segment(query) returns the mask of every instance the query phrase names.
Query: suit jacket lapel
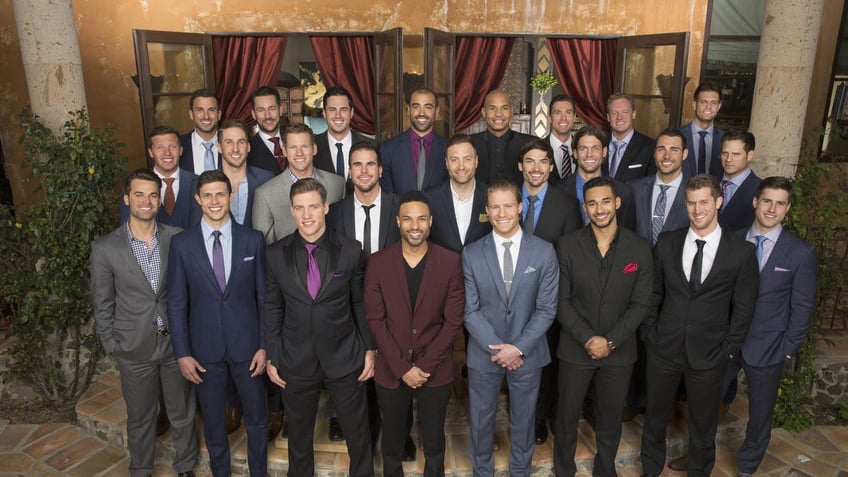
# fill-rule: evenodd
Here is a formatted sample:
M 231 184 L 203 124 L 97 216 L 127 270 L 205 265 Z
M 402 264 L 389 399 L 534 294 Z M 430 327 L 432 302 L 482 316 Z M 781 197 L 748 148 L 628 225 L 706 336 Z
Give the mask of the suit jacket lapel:
M 195 260 L 199 265 L 202 272 L 210 282 L 214 288 L 216 290 L 221 293 L 216 277 L 215 277 L 211 262 L 206 249 L 205 242 L 206 238 L 203 233 L 200 225 L 198 225 L 193 229 L 191 229 L 185 233 L 190 233 L 195 236 L 193 242 L 198 245 L 192 248 L 192 252 Z
M 642 189 L 641 199 L 644 212 L 643 217 L 644 222 L 642 223 L 648 224 L 647 231 L 651 233 L 652 227 L 652 219 L 653 211 L 651 206 L 653 189 L 655 185 L 656 178 L 652 180 L 643 182 L 641 185 Z M 668 219 L 666 216 L 666 223 Z
M 172 235 L 168 232 L 164 232 L 160 226 L 159 231 L 160 251 L 161 257 L 161 261 L 159 281 L 160 287 L 158 294 L 164 294 L 167 288 L 162 285 L 166 283 L 168 260 L 168 254 L 165 252 L 170 250 L 170 243 Z
M 352 213 L 342 214 L 343 219 L 344 235 L 349 238 L 356 240 L 355 220 L 356 210 L 356 204 L 353 196 L 351 195 L 342 200 L 346 201 L 343 206 L 346 208 Z
M 590 235 L 592 232 L 590 226 L 585 226 L 581 229 L 578 244 L 578 246 L 582 248 L 580 256 L 585 257 L 594 257 L 596 246 Z M 605 285 L 600 282 L 600 276 L 591 258 L 587 264 L 590 268 L 585 271 L 583 278 L 589 277 L 592 282 L 594 287 L 601 297 Z
M 116 246 L 120 257 L 125 263 L 127 268 L 135 274 L 137 279 L 142 281 L 148 285 L 147 288 L 153 294 L 152 288 L 136 258 L 130 245 L 128 233 L 126 227 L 126 223 L 122 223 L 120 230 L 117 235 Z M 163 283 L 161 279 L 167 271 L 163 265 L 160 269 L 160 284 Z M 165 288 L 160 286 L 160 292 Z M 160 242 L 160 251 L 162 246 Z
M 480 227 L 480 211 L 485 210 L 486 193 L 482 189 L 477 182 L 475 186 L 472 208 L 472 215 L 470 224 L 465 233 L 463 244 L 467 244 L 469 240 L 473 235 L 472 232 L 476 227 Z
M 464 244 L 463 238 L 459 230 L 453 203 L 453 194 L 449 180 L 442 185 L 442 193 L 444 201 L 444 207 L 446 210 L 445 216 L 450 218 L 450 227 L 455 239 L 456 239 L 459 244 Z M 466 229 L 466 237 L 468 231 Z
M 305 282 L 306 270 L 301 270 L 296 259 L 296 252 L 298 248 L 298 240 L 293 237 L 283 248 L 285 260 L 289 265 L 290 270 L 295 276 L 293 281 L 306 297 L 310 296 Z
M 523 232 L 521 242 L 518 248 L 518 256 L 514 272 L 513 280 L 511 285 L 509 298 L 510 300 L 515 296 L 516 290 L 520 287 L 523 277 L 529 266 L 529 256 L 532 252 L 530 245 L 527 244 L 527 234 Z
M 506 304 L 508 301 L 504 287 L 503 274 L 500 268 L 498 256 L 499 251 L 495 249 L 497 247 L 491 234 L 485 237 L 484 240 L 486 241 L 483 248 L 485 261 L 489 269 L 494 283 L 500 297 Z M 513 278 L 513 285 L 515 285 L 515 279 L 516 273 Z
M 682 255 L 688 230 L 684 231 L 682 229 L 680 233 L 673 235 L 672 250 L 674 260 L 676 265 L 675 268 L 677 270 L 679 278 L 683 283 L 686 289 L 689 290 L 689 282 L 684 271 L 682 259 Z
M 340 246 L 335 241 L 332 235 L 328 235 L 328 259 L 326 268 L 322 272 L 322 279 L 321 286 L 315 298 L 317 300 L 320 298 L 332 280 L 340 258 Z
M 230 288 L 230 284 L 236 276 L 240 273 L 240 269 L 243 265 L 246 256 L 247 240 L 243 240 L 243 231 L 233 222 L 231 226 L 232 233 L 231 244 L 232 249 L 231 254 L 231 268 L 225 292 L 225 295 L 229 293 Z
M 381 208 L 379 220 L 378 249 L 381 250 L 387 246 L 386 242 L 391 221 L 396 219 L 392 215 L 392 205 L 390 195 L 381 190 Z

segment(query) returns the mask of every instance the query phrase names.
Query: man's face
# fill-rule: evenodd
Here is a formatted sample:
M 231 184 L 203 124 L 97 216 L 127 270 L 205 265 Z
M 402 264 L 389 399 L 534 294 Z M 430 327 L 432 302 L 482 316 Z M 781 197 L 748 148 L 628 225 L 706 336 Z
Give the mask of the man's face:
M 229 166 L 236 169 L 240 168 L 245 164 L 246 158 L 250 150 L 250 145 L 246 134 L 240 127 L 231 127 L 220 131 L 218 147 L 224 161 Z
M 408 108 L 409 120 L 412 128 L 422 136 L 427 134 L 432 130 L 438 109 L 435 96 L 425 92 L 416 92 L 411 95 Z
M 164 176 L 170 176 L 178 171 L 179 163 L 179 158 L 182 152 L 182 147 L 179 138 L 176 134 L 165 134 L 156 136 L 151 139 L 151 145 L 148 149 L 148 153 L 153 160 L 155 170 Z
M 756 225 L 760 232 L 765 233 L 774 229 L 784 220 L 791 205 L 788 191 L 782 189 L 770 188 L 765 188 L 758 197 L 754 197 L 753 201 L 753 205 L 755 209 L 755 217 Z
M 303 238 L 309 242 L 313 242 L 322 236 L 326 228 L 325 221 L 325 216 L 329 209 L 329 204 L 322 201 L 320 194 L 316 191 L 310 191 L 295 195 L 292 199 L 291 212 L 297 224 L 298 231 Z
M 730 140 L 722 142 L 721 157 L 722 165 L 725 175 L 729 180 L 743 173 L 749 166 L 754 157 L 754 150 L 745 152 L 744 147 L 744 142 L 741 140 Z
M 551 125 L 551 131 L 554 135 L 562 140 L 570 136 L 575 114 L 574 109 L 574 105 L 569 101 L 558 101 L 552 104 L 550 113 Z
M 454 184 L 461 185 L 467 184 L 474 179 L 478 161 L 476 151 L 472 144 L 468 143 L 461 143 L 452 145 L 447 149 L 446 166 L 451 180 Z
M 722 202 L 721 197 L 713 198 L 710 187 L 704 187 L 694 190 L 685 189 L 685 200 L 691 228 L 700 236 L 705 236 L 714 230 L 717 225 L 717 214 Z
M 129 208 L 130 214 L 134 219 L 145 222 L 149 222 L 155 220 L 160 204 L 160 189 L 155 182 L 149 180 L 137 179 L 133 179 L 130 184 L 130 189 L 129 194 L 124 195 L 124 202 Z
M 587 175 L 595 174 L 600 169 L 604 159 L 607 154 L 607 148 L 602 145 L 601 140 L 594 136 L 587 134 L 581 138 L 575 149 L 575 157 L 577 161 L 577 167 Z
M 364 193 L 370 192 L 377 184 L 382 174 L 382 167 L 378 165 L 377 158 L 377 154 L 373 151 L 365 149 L 354 150 L 350 155 L 350 177 L 355 189 Z
M 195 129 L 203 133 L 210 134 L 216 131 L 221 113 L 218 107 L 217 99 L 212 97 L 196 97 L 189 111 L 189 115 L 194 124 Z
M 312 174 L 313 158 L 317 151 L 317 147 L 314 143 L 311 134 L 305 132 L 299 133 L 286 134 L 285 139 L 285 144 L 289 166 L 296 176 L 302 178 Z
M 545 151 L 537 149 L 533 149 L 524 154 L 521 161 L 517 166 L 522 173 L 524 182 L 531 188 L 539 188 L 548 182 L 549 176 L 553 169 L 553 163 Z
M 611 129 L 616 136 L 622 137 L 630 132 L 633 128 L 633 122 L 636 117 L 636 112 L 631 106 L 629 101 L 624 98 L 620 98 L 611 102 L 608 109 L 608 119 Z
M 523 207 L 511 190 L 490 190 L 488 194 L 486 210 L 494 230 L 500 235 L 506 237 L 511 237 L 517 230 L 519 226 L 519 218 Z
M 683 143 L 682 139 L 678 137 L 661 135 L 657 139 L 655 147 L 654 156 L 655 162 L 660 175 L 669 178 L 676 178 L 681 170 L 682 164 L 688 155 L 688 150 L 683 148 Z
M 350 128 L 350 122 L 354 112 L 346 96 L 337 95 L 327 98 L 327 104 L 324 110 L 323 114 L 328 126 L 329 131 L 334 135 L 341 138 L 347 135 Z
M 432 217 L 428 206 L 422 202 L 406 202 L 400 206 L 398 214 L 397 221 L 401 237 L 408 245 L 415 247 L 419 246 L 428 239 L 432 222 Z
M 594 227 L 599 229 L 606 228 L 615 221 L 616 213 L 621 203 L 620 198 L 616 197 L 611 187 L 604 186 L 594 187 L 586 191 L 584 198 L 584 209 L 590 221 Z
M 509 129 L 512 113 L 512 108 L 509 96 L 502 92 L 492 92 L 486 98 L 481 113 L 486 122 L 488 131 L 496 136 L 501 136 L 506 133 Z
M 279 104 L 274 96 L 270 95 L 266 96 L 259 96 L 254 99 L 253 108 L 251 112 L 252 116 L 256 121 L 260 130 L 271 136 L 276 135 L 279 130 L 281 112 Z
M 200 206 L 204 218 L 209 224 L 222 223 L 227 217 L 230 210 L 230 203 L 233 198 L 232 194 L 228 191 L 227 186 L 224 182 L 217 181 L 202 185 L 195 196 L 195 199 Z
M 711 123 L 713 122 L 721 107 L 721 99 L 719 93 L 712 91 L 702 91 L 694 101 L 695 115 L 698 120 L 704 123 Z

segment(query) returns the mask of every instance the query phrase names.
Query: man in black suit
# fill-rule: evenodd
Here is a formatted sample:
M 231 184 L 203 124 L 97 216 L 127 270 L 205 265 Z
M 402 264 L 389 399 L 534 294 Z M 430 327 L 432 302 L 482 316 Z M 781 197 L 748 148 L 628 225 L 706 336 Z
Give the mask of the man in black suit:
M 351 120 L 354 114 L 353 100 L 349 92 L 343 88 L 338 86 L 328 87 L 323 97 L 323 115 L 329 130 L 315 136 L 315 141 L 318 149 L 314 161 L 315 167 L 338 175 L 347 180 L 350 178 L 348 166 L 352 145 L 370 139 L 351 128 Z M 347 194 L 353 191 L 349 180 Z
M 636 117 L 636 110 L 635 103 L 632 97 L 626 94 L 617 93 L 611 96 L 607 102 L 607 115 L 612 135 L 610 143 L 609 159 L 604 170 L 604 175 L 608 175 L 624 182 L 628 182 L 643 177 L 652 175 L 655 171 L 653 156 L 654 141 L 649 137 L 635 130 L 633 123 Z
M 485 209 L 486 203 L 487 185 L 476 180 L 475 176 L 478 160 L 476 152 L 469 136 L 459 133 L 450 138 L 447 144 L 446 166 L 451 180 L 425 192 L 429 202 L 433 217 L 433 224 L 431 229 L 430 238 L 434 243 L 454 251 L 460 254 L 465 245 L 473 242 L 491 232 L 491 225 Z
M 660 475 L 665 465 L 666 449 L 666 427 L 673 414 L 674 400 L 681 376 L 685 383 L 688 395 L 689 476 L 709 476 L 715 462 L 715 438 L 722 384 L 728 361 L 738 354 L 747 334 L 757 299 L 759 276 L 753 245 L 719 226 L 717 217 L 722 201 L 715 178 L 704 173 L 688 180 L 684 189 L 690 227 L 660 234 L 654 249 L 654 305 L 659 311 L 643 322 L 642 333 L 647 349 L 647 402 L 641 450 L 641 459 L 644 475 Z
M 325 385 L 335 403 L 350 457 L 349 476 L 354 477 L 373 477 L 372 447 L 369 431 L 365 381 L 374 376 L 375 345 L 365 318 L 363 302 L 363 285 L 366 256 L 358 242 L 327 231 L 325 219 L 329 206 L 325 187 L 315 179 L 305 178 L 293 183 L 290 190 L 291 211 L 298 230 L 267 247 L 265 318 L 269 361 L 268 370 L 272 382 L 285 389 L 284 398 L 290 435 L 298 437 L 289 441 L 289 477 L 314 476 L 314 459 L 313 442 L 315 421 L 321 388 Z
M 521 147 L 535 137 L 515 131 L 510 128 L 513 112 L 509 95 L 501 90 L 495 90 L 487 94 L 481 112 L 482 117 L 486 120 L 487 130 L 472 135 L 472 142 L 477 152 L 479 160 L 479 165 L 476 172 L 477 181 L 487 184 L 500 179 L 508 179 L 519 185 L 522 183 L 522 175 L 514 166 L 519 162 Z
M 721 108 L 721 89 L 716 85 L 708 82 L 699 84 L 694 93 L 693 104 L 695 116 L 693 120 L 680 128 L 686 138 L 690 151 L 690 160 L 684 169 L 684 176 L 687 178 L 700 173 L 707 173 L 719 179 L 722 175 L 721 158 L 721 147 L 723 131 L 715 125 L 715 119 Z
M 281 99 L 278 89 L 268 86 L 261 86 L 255 90 L 251 96 L 251 115 L 257 123 L 258 131 L 250 140 L 251 150 L 247 161 L 248 165 L 271 171 L 276 176 L 286 169 L 288 163 L 285 153 L 284 139 L 281 134 Z
M 618 225 L 614 215 L 621 202 L 614 194 L 615 183 L 609 178 L 596 177 L 584 185 L 585 209 L 590 219 L 590 226 L 561 238 L 557 248 L 560 265 L 559 300 L 557 319 L 561 325 L 562 333 L 557 352 L 559 360 L 560 404 L 557 412 L 554 466 L 556 477 L 574 476 L 576 469 L 574 458 L 577 443 L 578 425 L 585 397 L 594 380 L 596 453 L 593 476 L 616 477 L 615 459 L 621 436 L 621 418 L 632 368 L 637 356 L 636 334 L 640 323 L 652 313 L 652 258 L 650 246 L 633 232 Z
M 721 163 L 724 172 L 720 184 L 723 203 L 718 216 L 719 224 L 725 229 L 732 232 L 748 228 L 754 220 L 755 212 L 751 205 L 761 180 L 749 167 L 755 156 L 755 138 L 752 133 L 739 129 L 728 129 L 723 136 L 721 146 Z
M 180 136 L 182 151 L 179 164 L 181 168 L 198 175 L 207 170 L 213 170 L 220 167 L 217 144 L 217 131 L 221 113 L 216 96 L 211 90 L 204 88 L 193 91 L 189 103 L 189 116 L 195 126 L 193 130 Z
M 574 163 L 574 152 L 572 146 L 572 130 L 575 115 L 574 106 L 575 101 L 570 95 L 560 94 L 551 99 L 549 107 L 549 118 L 551 126 L 551 131 L 547 139 L 554 153 L 554 168 L 550 176 L 549 182 L 555 185 L 560 181 L 576 173 L 576 167 Z

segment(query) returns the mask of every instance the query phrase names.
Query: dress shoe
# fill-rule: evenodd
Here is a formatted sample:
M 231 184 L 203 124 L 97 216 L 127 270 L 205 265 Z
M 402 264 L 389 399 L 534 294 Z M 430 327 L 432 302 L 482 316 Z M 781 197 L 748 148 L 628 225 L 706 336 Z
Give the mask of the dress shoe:
M 672 460 L 667 464 L 670 469 L 677 471 L 686 471 L 688 467 L 688 455 L 684 455 L 676 459 Z
M 269 412 L 268 421 L 268 440 L 270 441 L 274 440 L 284 427 L 283 425 L 284 419 L 284 413 L 281 411 L 277 411 L 275 412 Z M 284 434 L 283 437 L 287 437 Z
M 226 423 L 227 433 L 231 434 L 237 430 L 240 427 L 242 418 L 242 408 L 241 405 L 233 407 L 227 407 L 226 419 Z M 269 421 L 269 432 L 271 427 Z
M 402 461 L 407 462 L 411 462 L 416 460 L 417 449 L 415 443 L 409 434 L 405 438 L 403 452 Z
M 157 416 L 156 431 L 156 435 L 157 437 L 167 433 L 170 427 L 170 423 L 165 410 L 160 408 Z
M 544 420 L 536 420 L 535 427 L 535 445 L 541 445 L 545 443 L 548 437 L 548 429 L 546 424 Z
M 641 407 L 625 406 L 622 413 L 622 422 L 629 422 L 633 420 L 636 416 L 645 412 L 645 408 Z
M 337 417 L 331 417 L 329 420 L 329 424 L 328 437 L 330 441 L 335 442 L 341 441 L 345 439 L 344 434 Z
M 186 472 L 182 472 L 178 473 L 178 477 L 195 477 L 195 475 L 193 471 L 188 471 Z

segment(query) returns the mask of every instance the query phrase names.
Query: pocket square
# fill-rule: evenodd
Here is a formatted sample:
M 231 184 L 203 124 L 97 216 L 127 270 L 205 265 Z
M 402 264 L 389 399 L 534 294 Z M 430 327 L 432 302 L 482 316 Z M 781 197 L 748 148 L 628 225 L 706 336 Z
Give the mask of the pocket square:
M 255 256 L 250 256 L 248 257 L 244 257 L 243 261 L 245 262 L 254 260 L 255 258 Z
M 776 272 L 791 272 L 791 270 L 784 268 L 776 266 L 774 268 L 775 273 Z
M 526 274 L 532 273 L 536 271 L 537 271 L 537 269 L 531 266 L 528 266 L 524 271 L 523 273 Z
M 628 166 L 628 169 L 632 169 L 644 167 L 643 166 L 642 164 L 632 164 Z
M 342 272 L 337 272 L 333 274 L 333 278 L 339 278 L 344 276 L 345 274 Z
M 625 274 L 634 272 L 638 270 L 638 264 L 634 262 L 629 262 L 623 269 L 623 273 L 626 273 Z

